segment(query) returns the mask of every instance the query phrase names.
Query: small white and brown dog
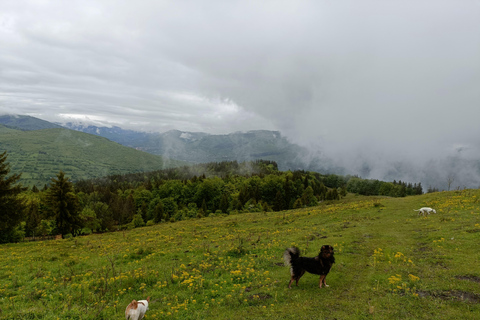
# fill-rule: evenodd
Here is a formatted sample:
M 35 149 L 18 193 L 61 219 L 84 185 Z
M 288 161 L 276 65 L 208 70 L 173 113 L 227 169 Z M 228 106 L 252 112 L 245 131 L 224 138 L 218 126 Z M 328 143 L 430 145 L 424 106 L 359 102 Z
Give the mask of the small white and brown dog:
M 425 216 L 433 212 L 433 213 L 437 213 L 435 212 L 437 211 L 429 207 L 423 207 L 417 210 L 414 209 L 414 211 L 418 211 L 419 213 L 417 214 L 421 215 L 420 214 L 424 216 Z
M 138 300 L 140 301 L 132 300 L 132 302 L 126 307 L 125 314 L 126 320 L 139 320 L 143 319 L 145 314 L 148 309 L 149 301 L 150 301 L 150 297 L 148 297 L 147 300 Z

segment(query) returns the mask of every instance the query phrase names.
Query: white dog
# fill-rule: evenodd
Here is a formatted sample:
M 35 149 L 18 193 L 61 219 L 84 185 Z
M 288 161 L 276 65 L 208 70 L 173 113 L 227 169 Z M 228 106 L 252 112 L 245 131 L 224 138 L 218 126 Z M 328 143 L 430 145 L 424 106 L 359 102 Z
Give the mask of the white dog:
M 437 211 L 429 207 L 423 207 L 417 210 L 413 210 L 415 211 L 419 211 L 419 215 L 421 214 L 425 216 L 433 212 L 433 213 L 437 213 L 435 212 Z
M 139 320 L 143 319 L 145 314 L 148 309 L 149 301 L 150 301 L 150 297 L 148 297 L 147 300 L 138 300 L 140 301 L 133 300 L 127 307 L 125 311 L 125 316 L 127 320 Z

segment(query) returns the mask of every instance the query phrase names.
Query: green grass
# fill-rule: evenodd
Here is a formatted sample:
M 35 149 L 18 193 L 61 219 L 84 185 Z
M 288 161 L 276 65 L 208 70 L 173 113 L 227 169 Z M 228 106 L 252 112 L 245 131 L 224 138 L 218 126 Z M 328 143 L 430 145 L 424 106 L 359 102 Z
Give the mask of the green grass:
M 12 130 L 0 125 L 0 152 L 7 151 L 8 156 L 7 160 L 10 164 L 12 173 L 22 173 L 20 182 L 24 185 L 29 186 L 35 185 L 40 188 L 49 183 L 51 178 L 56 176 L 61 170 L 74 181 L 101 177 L 109 175 L 153 171 L 183 164 L 181 162 L 168 159 L 126 147 L 101 137 L 66 129 L 48 129 L 29 131 Z
M 480 319 L 480 276 L 478 243 L 480 239 L 480 190 L 465 190 L 402 198 L 358 197 L 351 195 L 339 202 L 325 203 L 317 207 L 273 213 L 254 213 L 213 217 L 158 225 L 121 232 L 87 236 L 74 239 L 2 245 L 0 249 L 0 319 L 123 319 L 125 306 L 133 299 L 152 298 L 146 319 L 458 319 Z M 335 246 L 336 263 L 327 277 L 328 288 L 318 289 L 318 277 L 307 273 L 300 281 L 299 286 L 288 290 L 289 270 L 283 264 L 282 255 L 285 248 L 296 244 L 306 256 L 315 256 L 323 243 Z M 421 218 L 413 210 L 423 206 L 431 206 L 437 209 L 437 214 Z

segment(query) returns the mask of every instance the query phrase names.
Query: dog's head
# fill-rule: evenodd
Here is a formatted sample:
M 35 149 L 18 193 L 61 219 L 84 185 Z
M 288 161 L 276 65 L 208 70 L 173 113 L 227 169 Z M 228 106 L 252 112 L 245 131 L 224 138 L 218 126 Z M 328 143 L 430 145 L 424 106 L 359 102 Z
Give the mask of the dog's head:
M 329 260 L 332 264 L 333 263 L 335 262 L 334 253 L 334 249 L 332 246 L 328 245 L 323 245 L 321 248 L 319 255 L 320 258 L 325 260 Z

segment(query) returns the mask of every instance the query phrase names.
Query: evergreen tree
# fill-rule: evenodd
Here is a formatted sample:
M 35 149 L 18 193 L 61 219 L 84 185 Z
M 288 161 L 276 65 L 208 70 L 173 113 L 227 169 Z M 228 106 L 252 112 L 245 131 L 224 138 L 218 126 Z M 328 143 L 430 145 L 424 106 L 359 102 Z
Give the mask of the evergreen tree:
M 326 194 L 325 200 L 339 200 L 339 196 L 338 192 L 336 188 L 335 188 L 328 190 L 328 192 Z
M 234 197 L 232 201 L 232 209 L 235 210 L 241 211 L 243 207 L 242 203 L 239 201 L 237 197 Z
M 264 212 L 268 212 L 272 211 L 271 207 L 269 206 L 267 202 L 263 202 L 261 203 L 262 209 Z
M 313 188 L 310 186 L 308 186 L 304 191 L 302 195 L 302 203 L 307 206 L 312 206 L 317 205 L 318 201 L 316 197 L 314 195 Z
M 30 196 L 26 203 L 26 221 L 25 219 L 26 224 L 25 227 L 26 235 L 35 237 L 37 235 L 37 229 L 39 226 L 41 221 L 40 206 L 40 201 L 34 196 Z
M 260 189 L 258 184 L 256 185 L 255 186 L 253 192 L 253 197 L 257 202 L 262 199 Z
M 220 210 L 224 213 L 228 213 L 229 205 L 228 195 L 225 193 L 224 193 L 220 202 Z
M 238 198 L 239 201 L 241 206 L 245 205 L 245 203 L 249 200 L 248 195 L 248 191 L 246 186 L 244 185 L 243 184 L 240 188 L 240 190 Z
M 280 211 L 285 209 L 285 200 L 281 192 L 279 191 L 277 191 L 273 208 L 274 211 Z
M 339 191 L 340 196 L 345 197 L 347 194 L 347 189 L 345 185 L 340 188 L 340 193 Z
M 201 208 L 205 215 L 206 215 L 207 211 L 207 207 L 205 199 L 203 199 L 202 203 Z
M 423 194 L 423 189 L 421 185 L 421 183 L 418 183 L 417 187 L 415 189 L 415 194 L 419 195 Z
M 304 181 L 303 184 L 305 190 L 309 185 L 308 176 L 308 175 L 305 175 Z
M 5 150 L 0 156 L 0 243 L 20 240 L 15 235 L 15 231 L 21 220 L 25 209 L 25 203 L 19 196 L 19 194 L 27 189 L 21 186 L 21 184 L 16 184 L 22 174 L 13 174 L 9 177 L 6 176 L 10 173 L 10 166 L 8 162 L 6 162 L 7 157 L 7 153 Z
M 130 193 L 126 198 L 122 209 L 123 213 L 122 216 L 126 219 L 121 223 L 125 223 L 132 219 L 135 214 L 135 207 L 134 198 L 132 194 Z
M 303 204 L 301 198 L 297 198 L 299 199 L 296 199 L 295 203 L 294 201 L 293 209 L 302 208 L 303 206 Z
M 163 204 L 160 200 L 156 206 L 155 205 L 154 212 L 154 222 L 159 224 L 164 217 L 164 211 Z
M 78 202 L 77 196 L 74 192 L 73 184 L 65 176 L 64 172 L 60 171 L 56 178 L 51 179 L 52 183 L 47 192 L 47 199 L 46 197 L 47 204 L 54 216 L 56 220 L 57 231 L 63 236 L 70 233 L 76 236 L 81 227 L 81 221 L 79 217 Z
M 290 181 L 289 176 L 287 176 L 283 187 L 285 195 L 285 204 L 284 209 L 290 209 L 292 200 L 293 200 L 293 184 L 291 180 Z

